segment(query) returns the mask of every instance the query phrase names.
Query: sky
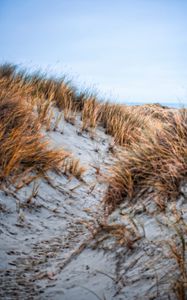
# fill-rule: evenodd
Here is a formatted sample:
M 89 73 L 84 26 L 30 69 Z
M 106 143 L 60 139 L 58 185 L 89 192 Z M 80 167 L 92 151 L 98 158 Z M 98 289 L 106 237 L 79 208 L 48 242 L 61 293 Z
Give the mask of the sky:
M 173 103 L 187 103 L 187 0 L 49 0 L 0 0 L 0 63 L 9 62 L 31 69 L 41 69 L 50 73 L 63 74 L 68 74 L 73 80 L 76 85 L 89 87 L 99 91 L 103 97 L 122 103 L 144 103 L 148 102 Z

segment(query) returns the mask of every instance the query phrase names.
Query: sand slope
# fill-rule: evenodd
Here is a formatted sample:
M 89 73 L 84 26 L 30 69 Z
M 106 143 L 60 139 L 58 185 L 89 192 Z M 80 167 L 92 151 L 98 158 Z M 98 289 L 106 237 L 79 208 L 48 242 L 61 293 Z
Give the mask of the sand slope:
M 60 176 L 50 172 L 48 179 L 39 179 L 16 192 L 13 187 L 6 192 L 0 190 L 0 237 L 1 241 L 0 254 L 0 298 L 5 299 L 64 299 L 68 300 L 109 299 L 176 299 L 175 286 L 181 271 L 172 251 L 172 246 L 182 252 L 181 239 L 181 232 L 186 234 L 187 206 L 187 189 L 185 181 L 181 186 L 181 195 L 177 202 L 168 204 L 165 212 L 159 211 L 150 194 L 140 195 L 130 203 L 125 201 L 105 220 L 102 201 L 107 185 L 102 175 L 108 172 L 108 167 L 113 164 L 115 157 L 109 150 L 113 138 L 105 134 L 103 128 L 98 127 L 93 137 L 87 132 L 80 133 L 80 118 L 77 114 L 76 124 L 72 125 L 63 120 L 59 122 L 58 130 L 45 132 L 56 148 L 62 146 L 63 148 L 73 153 L 87 169 L 81 181 L 73 177 Z M 36 197 L 28 201 L 34 187 L 38 189 Z M 98 229 L 100 223 L 105 221 L 108 226 Z M 125 239 L 133 241 L 132 245 L 125 243 Z M 123 227 L 129 230 L 123 232 Z M 58 114 L 56 108 L 54 114 Z

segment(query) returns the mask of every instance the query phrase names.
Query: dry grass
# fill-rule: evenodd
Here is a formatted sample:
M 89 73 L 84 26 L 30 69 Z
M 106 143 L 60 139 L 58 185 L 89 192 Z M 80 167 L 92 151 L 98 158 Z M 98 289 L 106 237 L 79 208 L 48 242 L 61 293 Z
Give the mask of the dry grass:
M 187 295 L 187 274 L 186 253 L 186 231 L 187 227 L 184 221 L 181 225 L 183 226 L 175 225 L 174 227 L 177 236 L 175 240 L 168 241 L 167 246 L 168 244 L 170 256 L 174 259 L 178 268 L 179 273 L 173 285 L 173 289 L 177 299 L 181 300 L 185 300 Z
M 69 156 L 67 160 L 66 158 L 64 165 L 63 166 L 63 172 L 66 174 L 70 173 L 69 174 L 74 176 L 78 179 L 82 179 L 82 177 L 85 171 L 86 171 L 86 167 L 82 166 L 81 167 L 80 161 L 79 159 L 75 159 L 71 156 Z
M 151 114 L 153 115 L 151 108 L 143 108 L 144 113 L 139 112 L 140 108 L 136 109 L 129 108 L 128 106 L 105 103 L 101 103 L 93 93 L 89 93 L 87 90 L 80 92 L 68 81 L 64 77 L 59 79 L 55 78 L 48 78 L 46 75 L 39 72 L 32 74 L 27 74 L 26 70 L 20 71 L 14 66 L 8 64 L 0 66 L 0 87 L 4 97 L 7 93 L 7 87 L 10 94 L 9 96 L 16 96 L 23 97 L 34 107 L 39 119 L 42 124 L 45 124 L 47 129 L 49 130 L 52 117 L 52 110 L 53 106 L 56 106 L 63 111 L 64 119 L 68 122 L 74 125 L 75 123 L 77 112 L 81 112 L 82 124 L 82 130 L 89 130 L 93 131 L 97 125 L 101 125 L 106 129 L 106 133 L 112 135 L 116 143 L 123 146 L 131 144 L 139 137 L 141 130 L 148 126 L 148 120 Z
M 141 237 L 137 231 L 133 228 L 128 226 L 128 227 L 122 224 L 112 224 L 102 223 L 104 224 L 99 224 L 99 227 L 98 232 L 95 236 L 96 242 L 97 243 L 93 246 L 96 247 L 101 243 L 106 240 L 113 238 L 115 239 L 115 243 L 119 245 L 124 246 L 132 250 L 133 248 L 134 243 L 140 239 L 141 239 Z M 98 234 L 98 238 L 97 236 Z
M 28 103 L 31 103 L 37 113 L 42 123 L 48 122 L 49 114 L 50 116 L 51 107 L 56 106 L 60 109 L 64 111 L 64 116 L 65 120 L 70 121 L 76 115 L 71 113 L 80 109 L 81 103 L 81 98 L 76 95 L 76 89 L 64 77 L 60 78 L 47 77 L 47 75 L 40 72 L 38 72 L 31 74 L 27 74 L 26 70 L 19 71 L 17 67 L 9 64 L 5 64 L 0 66 L 0 84 L 1 92 L 3 99 L 7 94 L 8 89 L 9 97 L 16 96 L 22 97 L 24 96 Z
M 37 73 L 28 75 L 26 71 L 18 71 L 16 67 L 11 65 L 4 65 L 0 67 L 0 101 L 4 103 L 9 99 L 9 105 L 13 105 L 13 99 L 24 99 L 26 109 L 34 112 L 37 116 L 37 120 L 32 122 L 24 117 L 22 124 L 12 136 L 15 140 L 15 144 L 17 148 L 11 151 L 20 152 L 22 140 L 17 142 L 19 136 L 25 131 L 35 131 L 36 138 L 30 145 L 40 139 L 40 147 L 37 151 L 47 151 L 39 133 L 40 125 L 45 125 L 47 130 L 56 129 L 63 115 L 66 121 L 75 124 L 77 113 L 81 113 L 82 125 L 82 130 L 93 130 L 100 125 L 104 127 L 106 132 L 114 137 L 114 144 L 122 146 L 118 161 L 112 169 L 112 175 L 108 179 L 109 186 L 107 194 L 105 198 L 105 204 L 112 209 L 127 196 L 131 199 L 135 196 L 137 192 L 145 190 L 151 187 L 155 195 L 155 200 L 163 209 L 165 200 L 169 198 L 175 198 L 178 192 L 178 187 L 181 179 L 185 177 L 187 173 L 187 142 L 186 131 L 187 115 L 186 110 L 179 110 L 175 112 L 159 105 L 148 105 L 128 107 L 129 106 L 99 102 L 97 97 L 92 95 L 87 91 L 80 92 L 67 81 L 64 77 L 60 79 L 52 78 L 48 78 L 45 74 Z M 15 156 L 7 163 L 3 162 L 3 169 L 2 176 L 8 176 L 13 168 Z M 78 162 L 76 161 L 71 164 L 67 161 L 65 169 L 69 163 L 70 171 L 80 177 L 83 172 L 83 168 L 78 171 Z M 51 120 L 53 116 L 53 107 L 56 106 L 64 113 L 59 113 L 54 125 L 51 129 Z M 48 162 L 52 169 L 53 163 L 52 152 L 50 152 Z M 25 123 L 32 123 L 32 129 Z M 6 138 L 1 129 L 2 139 Z M 46 166 L 42 168 L 45 172 L 47 169 L 47 162 Z M 42 164 L 41 158 L 37 158 L 40 164 Z
M 83 108 L 81 113 L 82 125 L 82 130 L 84 130 L 95 129 L 98 124 L 99 121 L 101 116 L 101 106 L 95 97 L 89 97 L 89 98 L 85 100 Z
M 63 84 L 51 79 L 46 79 L 38 74 L 30 76 L 25 72 L 17 72 L 16 66 L 8 65 L 4 65 L 0 67 L 0 141 L 1 145 L 0 152 L 1 157 L 0 168 L 0 181 L 6 183 L 15 183 L 19 186 L 22 186 L 38 176 L 43 176 L 47 171 L 51 170 L 58 172 L 70 173 L 79 178 L 83 175 L 84 168 L 80 166 L 79 162 L 63 149 L 59 150 L 51 149 L 49 143 L 40 132 L 44 124 L 48 130 L 51 128 L 51 120 L 53 116 L 53 108 L 54 104 L 60 106 L 64 104 L 67 111 L 67 104 L 72 102 L 66 97 L 66 91 L 69 96 L 66 87 L 62 87 Z M 64 94 L 63 103 L 60 102 L 61 97 L 55 98 L 60 89 Z M 55 127 L 58 127 L 59 119 L 55 123 Z
M 68 81 L 64 77 L 60 79 L 54 78 L 48 78 L 45 74 L 41 74 L 40 72 L 28 75 L 25 70 L 19 71 L 15 66 L 9 65 L 0 66 L 0 86 L 5 96 L 8 88 L 10 95 L 25 97 L 29 103 L 31 103 L 37 113 L 41 123 L 45 124 L 47 129 L 49 130 L 52 116 L 52 110 L 53 106 L 56 106 L 63 111 L 64 119 L 68 122 L 74 125 L 75 123 L 77 112 L 81 112 L 82 124 L 82 130 L 89 130 L 93 131 L 97 125 L 101 125 L 106 129 L 106 133 L 114 136 L 115 143 L 122 145 L 126 145 L 130 144 L 139 137 L 141 129 L 147 126 L 148 119 L 146 113 L 142 114 L 134 108 L 133 113 L 129 107 L 125 106 L 106 103 L 101 103 L 93 93 L 89 93 L 87 90 L 80 92 Z
M 106 218 L 122 201 L 140 200 L 140 195 L 150 189 L 154 199 L 161 209 L 165 208 L 165 203 L 171 199 L 175 199 L 178 195 L 181 181 L 187 178 L 187 110 L 183 109 L 177 110 L 170 110 L 159 105 L 127 106 L 100 102 L 96 96 L 90 95 L 88 91 L 80 92 L 65 79 L 48 78 L 45 74 L 37 73 L 28 75 L 26 71 L 18 71 L 16 67 L 8 64 L 0 67 L 0 183 L 2 188 L 10 193 L 8 185 L 13 184 L 19 189 L 42 175 L 52 187 L 57 188 L 48 178 L 47 171 L 54 171 L 60 174 L 72 175 L 81 180 L 85 171 L 78 159 L 74 159 L 72 155 L 62 149 L 57 150 L 51 149 L 49 143 L 41 132 L 44 128 L 48 130 L 57 130 L 62 118 L 75 126 L 77 114 L 81 115 L 82 125 L 81 130 L 93 131 L 98 126 L 104 126 L 106 134 L 113 136 L 114 142 L 109 145 L 109 151 L 114 152 L 115 145 L 116 162 L 112 167 L 107 178 L 108 189 L 104 198 L 104 203 L 106 210 Z M 132 249 L 135 242 L 141 238 L 140 234 L 133 224 L 130 225 L 99 223 L 96 216 L 94 221 L 98 222 L 98 228 L 93 230 L 93 236 L 98 238 L 95 245 L 103 242 L 109 238 L 113 237 L 116 244 Z M 178 238 L 168 244 L 171 256 L 175 259 L 180 273 L 174 285 L 174 291 L 178 299 L 185 299 L 187 279 L 186 268 L 186 250 L 185 237 L 186 233 L 177 230 Z M 62 265 L 61 269 L 76 255 L 86 247 L 87 243 L 83 242 L 68 258 Z M 26 201 L 25 205 L 31 205 L 38 192 L 38 186 L 34 185 L 31 194 Z M 58 107 L 59 111 L 52 127 L 51 122 L 54 112 L 54 106 Z M 105 176 L 101 174 L 100 166 L 95 165 L 96 175 Z M 97 182 L 90 187 L 88 194 L 93 192 Z M 79 184 L 70 189 L 70 193 L 79 186 Z
M 137 109 L 122 105 L 115 104 L 103 103 L 99 102 L 95 97 L 88 97 L 84 102 L 83 108 L 81 113 L 82 121 L 82 130 L 92 130 L 96 128 L 96 126 L 100 125 L 104 127 L 106 134 L 112 135 L 116 144 L 123 146 L 128 146 L 138 139 L 143 129 L 149 127 L 149 123 L 150 115 L 141 113 L 137 107 Z
M 132 147 L 127 148 L 122 151 L 117 162 L 110 172 L 112 172 L 112 176 L 108 178 L 109 183 L 109 187 L 106 195 L 104 201 L 109 210 L 114 209 L 118 203 L 122 201 L 127 197 L 131 199 L 136 196 L 137 192 L 138 192 L 152 188 L 155 197 L 154 198 L 158 205 L 163 208 L 167 200 L 176 198 L 181 180 L 187 176 L 187 111 L 185 109 L 176 111 L 173 115 L 168 117 L 164 124 L 157 129 L 144 131 L 144 132 L 137 141 L 134 141 Z
M 19 177 L 26 177 L 33 172 L 41 175 L 46 173 L 49 170 L 53 170 L 59 173 L 64 161 L 69 155 L 68 153 L 63 150 L 55 150 L 49 149 L 48 143 L 40 132 L 41 125 L 35 117 L 32 111 L 32 107 L 25 104 L 25 102 L 20 99 L 7 100 L 5 99 L 0 101 L 0 144 L 1 142 L 0 153 L 1 158 L 0 167 L 0 178 L 1 182 L 18 180 Z
M 107 104 L 103 104 L 102 108 L 101 125 L 106 129 L 106 133 L 112 135 L 114 138 L 115 143 L 116 143 L 122 146 L 126 146 L 130 145 L 139 139 L 142 130 L 147 126 L 148 126 L 148 119 L 145 115 L 141 115 L 137 113 L 136 112 L 132 113 L 129 107 L 115 104 L 111 104 L 105 103 Z

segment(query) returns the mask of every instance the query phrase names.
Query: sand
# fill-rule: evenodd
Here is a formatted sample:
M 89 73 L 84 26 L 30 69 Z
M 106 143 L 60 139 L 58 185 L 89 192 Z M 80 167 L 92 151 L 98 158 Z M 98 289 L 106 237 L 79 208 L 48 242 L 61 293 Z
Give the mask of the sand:
M 170 245 L 174 243 L 179 251 L 181 242 L 179 231 L 186 230 L 185 224 L 187 220 L 187 185 L 184 181 L 181 185 L 181 194 L 176 203 L 172 202 L 168 204 L 165 212 L 160 212 L 152 198 L 151 192 L 139 196 L 131 202 L 125 201 L 104 221 L 110 226 L 122 225 L 131 232 L 130 237 L 133 241 L 132 247 L 124 243 L 124 238 L 118 239 L 108 231 L 104 229 L 97 234 L 99 223 L 103 222 L 104 216 L 102 200 L 108 184 L 103 179 L 103 175 L 109 173 L 108 168 L 115 162 L 115 155 L 108 151 L 113 140 L 111 136 L 106 135 L 103 128 L 98 127 L 93 135 L 88 132 L 80 133 L 81 122 L 78 115 L 75 126 L 61 119 L 57 131 L 50 131 L 45 133 L 55 147 L 62 147 L 72 153 L 75 157 L 80 159 L 81 164 L 87 168 L 82 181 L 71 176 L 57 175 L 51 172 L 48 175 L 50 180 L 39 179 L 16 192 L 13 187 L 9 187 L 8 194 L 0 190 L 0 299 L 63 299 L 68 300 L 107 299 L 176 299 L 175 284 L 180 275 L 180 268 L 172 254 Z M 30 203 L 26 203 L 32 193 L 33 187 L 38 188 L 38 194 Z M 56 108 L 55 115 L 59 115 Z

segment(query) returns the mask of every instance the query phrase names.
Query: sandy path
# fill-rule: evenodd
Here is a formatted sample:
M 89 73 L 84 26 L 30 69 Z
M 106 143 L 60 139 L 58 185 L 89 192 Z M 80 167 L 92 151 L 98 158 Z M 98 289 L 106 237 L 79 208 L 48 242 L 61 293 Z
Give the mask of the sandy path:
M 49 174 L 50 182 L 45 180 L 37 180 L 38 192 L 36 198 L 26 205 L 26 201 L 32 193 L 33 183 L 23 188 L 13 196 L 13 190 L 8 190 L 8 195 L 0 190 L 0 262 L 0 298 L 5 299 L 63 299 L 68 300 L 107 299 L 169 299 L 176 299 L 176 295 L 173 291 L 173 287 L 180 273 L 178 266 L 168 249 L 168 244 L 171 240 L 175 241 L 179 240 L 177 247 L 180 247 L 180 241 L 175 227 L 185 229 L 181 222 L 186 223 L 187 217 L 187 206 L 185 193 L 180 197 L 176 207 L 172 202 L 168 207 L 165 213 L 158 211 L 150 195 L 142 196 L 132 204 L 124 203 L 108 218 L 108 225 L 121 225 L 131 229 L 138 237 L 131 250 L 122 243 L 124 237 L 117 243 L 115 237 L 105 230 L 93 239 L 93 230 L 103 216 L 101 200 L 107 187 L 99 174 L 106 173 L 106 167 L 112 164 L 113 159 L 108 150 L 113 138 L 106 135 L 101 127 L 97 129 L 94 139 L 90 138 L 89 133 L 79 134 L 80 122 L 78 117 L 76 127 L 61 120 L 58 130 L 49 132 L 48 135 L 56 147 L 62 146 L 73 153 L 88 169 L 84 176 L 84 182 L 64 176 Z M 176 218 L 180 216 L 180 220 L 176 224 Z

